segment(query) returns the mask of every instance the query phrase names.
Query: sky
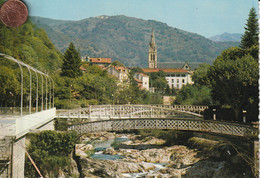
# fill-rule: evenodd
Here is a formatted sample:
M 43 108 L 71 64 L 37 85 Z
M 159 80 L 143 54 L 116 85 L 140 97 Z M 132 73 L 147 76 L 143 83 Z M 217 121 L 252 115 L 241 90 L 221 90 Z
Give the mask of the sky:
M 244 33 L 244 28 L 249 11 L 253 6 L 258 11 L 258 0 L 23 0 L 28 7 L 30 16 L 37 16 L 63 20 L 81 20 L 86 18 L 104 15 L 112 16 L 113 15 L 124 15 L 143 19 L 160 21 L 166 23 L 170 26 L 181 29 L 186 31 L 196 33 L 208 37 L 221 34 L 225 32 L 232 33 Z

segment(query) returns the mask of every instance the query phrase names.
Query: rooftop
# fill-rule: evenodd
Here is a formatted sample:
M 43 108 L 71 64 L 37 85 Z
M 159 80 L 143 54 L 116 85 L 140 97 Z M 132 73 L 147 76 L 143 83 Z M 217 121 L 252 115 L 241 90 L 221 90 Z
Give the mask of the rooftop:
M 158 62 L 157 65 L 158 68 L 170 69 L 169 68 L 179 69 L 183 68 L 186 63 L 189 65 L 192 70 L 195 70 L 200 64 L 204 64 L 201 62 Z
M 166 73 L 190 73 L 186 70 L 182 69 L 169 69 L 163 68 L 165 69 L 160 69 L 156 68 L 158 69 L 142 69 L 144 73 L 159 72 L 160 70 Z
M 110 64 L 111 62 L 111 58 L 89 58 L 89 61 L 93 63 L 105 63 Z

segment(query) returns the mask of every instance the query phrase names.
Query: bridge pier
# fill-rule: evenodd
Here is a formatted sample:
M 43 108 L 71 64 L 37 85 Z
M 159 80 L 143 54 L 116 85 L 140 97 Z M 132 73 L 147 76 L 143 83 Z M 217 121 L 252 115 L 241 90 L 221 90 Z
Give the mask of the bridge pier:
M 259 164 L 259 139 L 258 141 L 254 141 L 254 161 L 255 171 L 258 176 L 259 176 L 259 169 L 260 171 Z
M 25 137 L 23 137 L 13 141 L 12 148 L 12 162 L 11 167 L 12 165 L 11 171 L 12 169 L 11 176 L 13 178 L 23 178 L 24 176 L 24 172 L 25 154 Z

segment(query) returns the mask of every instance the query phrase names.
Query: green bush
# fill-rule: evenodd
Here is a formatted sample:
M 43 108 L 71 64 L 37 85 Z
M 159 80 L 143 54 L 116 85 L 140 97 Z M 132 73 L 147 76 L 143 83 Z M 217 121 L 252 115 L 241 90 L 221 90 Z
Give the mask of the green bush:
M 76 132 L 63 132 L 61 133 L 53 131 L 45 131 L 35 134 L 30 134 L 30 146 L 28 147 L 28 151 L 35 163 L 41 171 L 44 177 L 48 176 L 53 177 L 57 177 L 60 169 L 65 169 L 70 170 L 70 155 L 72 152 L 77 141 L 77 136 Z M 38 173 L 35 170 L 30 161 L 26 157 L 25 168 L 25 177 L 39 177 Z

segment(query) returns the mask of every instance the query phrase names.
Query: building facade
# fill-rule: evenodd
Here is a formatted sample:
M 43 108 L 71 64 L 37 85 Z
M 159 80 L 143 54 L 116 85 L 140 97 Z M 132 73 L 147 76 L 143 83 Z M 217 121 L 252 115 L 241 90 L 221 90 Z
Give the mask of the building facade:
M 107 69 L 108 73 L 114 76 L 119 79 L 120 84 L 128 84 L 129 82 L 128 77 L 130 70 L 127 68 L 120 66 L 114 66 L 110 65 Z
M 135 78 L 138 83 L 138 87 L 139 85 L 140 89 L 144 89 L 148 91 L 149 91 L 149 76 L 143 73 L 136 73 L 134 77 L 135 77 Z
M 172 89 L 173 88 L 178 90 L 182 88 L 185 85 L 189 84 L 193 84 L 193 82 L 191 76 L 191 72 L 188 71 L 183 69 L 142 69 L 144 73 L 150 73 L 162 71 L 166 73 L 166 77 L 165 77 L 168 83 L 169 87 L 170 88 Z

